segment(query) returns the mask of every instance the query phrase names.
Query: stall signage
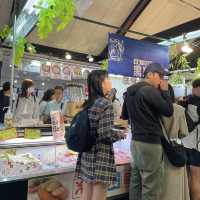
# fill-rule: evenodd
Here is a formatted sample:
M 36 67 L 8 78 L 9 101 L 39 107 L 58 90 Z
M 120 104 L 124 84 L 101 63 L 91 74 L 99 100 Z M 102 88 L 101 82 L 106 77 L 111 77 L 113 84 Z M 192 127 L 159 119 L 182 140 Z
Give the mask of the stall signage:
M 36 139 L 41 137 L 41 133 L 40 129 L 32 129 L 26 128 L 25 131 L 24 138 L 29 139 Z
M 163 46 L 144 41 L 141 41 L 129 38 L 115 34 L 109 34 L 108 48 L 109 54 L 109 59 L 108 70 L 110 74 L 123 75 L 123 76 L 136 77 L 143 77 L 143 73 L 145 69 L 150 63 L 155 62 L 159 63 L 163 66 L 164 70 L 168 71 L 169 60 L 169 56 L 168 47 Z
M 62 115 L 60 111 L 53 111 L 50 113 L 51 117 L 52 131 L 54 141 L 62 141 L 64 140 L 65 132 L 65 128 L 64 121 Z
M 11 128 L 9 129 L 1 130 L 0 133 L 0 141 L 9 140 L 7 139 L 17 138 L 17 133 L 16 128 Z

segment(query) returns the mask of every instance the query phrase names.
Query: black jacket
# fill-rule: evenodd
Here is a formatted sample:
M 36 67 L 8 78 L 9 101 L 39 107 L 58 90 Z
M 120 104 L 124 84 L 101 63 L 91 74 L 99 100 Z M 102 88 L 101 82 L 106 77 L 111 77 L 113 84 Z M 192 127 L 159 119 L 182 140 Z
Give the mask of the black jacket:
M 4 95 L 2 90 L 1 92 L 0 90 L 0 123 L 4 123 L 4 117 L 6 112 L 7 112 L 9 104 L 9 97 Z
M 131 86 L 127 90 L 127 95 L 126 106 L 128 111 L 128 115 L 131 122 L 132 131 L 133 135 L 133 140 L 135 140 L 150 143 L 160 143 L 160 138 L 162 131 L 159 120 L 162 115 L 168 117 L 172 116 L 173 112 L 173 104 L 170 97 L 169 98 L 168 92 L 161 91 L 155 88 L 149 84 L 145 82 L 141 82 Z

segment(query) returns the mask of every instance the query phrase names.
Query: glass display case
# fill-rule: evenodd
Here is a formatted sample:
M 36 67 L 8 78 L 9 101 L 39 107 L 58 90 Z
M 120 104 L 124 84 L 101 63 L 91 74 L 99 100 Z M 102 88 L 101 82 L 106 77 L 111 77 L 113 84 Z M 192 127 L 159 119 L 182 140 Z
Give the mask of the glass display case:
M 79 199 L 82 189 L 80 180 L 74 180 L 74 174 L 76 163 L 77 153 L 73 152 L 68 149 L 64 140 L 55 142 L 51 132 L 51 127 L 47 126 L 43 127 L 36 127 L 41 130 L 41 137 L 36 139 L 25 139 L 23 131 L 25 127 L 18 128 L 17 132 L 19 137 L 0 142 L 0 184 L 5 184 L 10 182 L 14 182 L 27 179 L 28 183 L 27 200 L 41 200 L 40 196 L 37 191 L 33 190 L 34 186 L 39 184 L 44 185 L 53 180 L 58 182 L 66 187 L 69 194 L 66 200 Z M 127 193 L 128 189 L 130 174 L 130 154 L 129 150 L 130 136 L 125 140 L 119 141 L 114 144 L 116 164 L 117 164 L 117 180 L 115 184 L 109 187 L 108 196 L 113 196 Z

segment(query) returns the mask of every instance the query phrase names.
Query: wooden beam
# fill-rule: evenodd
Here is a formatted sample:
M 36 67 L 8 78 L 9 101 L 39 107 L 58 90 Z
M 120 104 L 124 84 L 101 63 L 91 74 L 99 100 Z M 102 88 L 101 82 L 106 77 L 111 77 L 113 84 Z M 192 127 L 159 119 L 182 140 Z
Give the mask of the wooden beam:
M 143 11 L 151 1 L 152 0 L 141 0 L 132 11 L 129 15 L 116 33 L 121 35 L 125 35 L 137 19 Z M 100 59 L 107 57 L 108 51 L 108 47 L 107 44 L 105 48 L 98 56 Z

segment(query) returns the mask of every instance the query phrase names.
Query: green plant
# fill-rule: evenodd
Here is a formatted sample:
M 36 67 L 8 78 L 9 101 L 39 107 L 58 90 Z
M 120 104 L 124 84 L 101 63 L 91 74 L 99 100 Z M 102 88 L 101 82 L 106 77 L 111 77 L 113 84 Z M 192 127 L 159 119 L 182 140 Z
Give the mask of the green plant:
M 35 46 L 28 42 L 26 45 L 26 47 L 27 51 L 31 54 L 35 54 L 36 52 Z
M 174 70 L 185 69 L 190 68 L 189 62 L 188 61 L 186 55 L 182 54 L 179 54 L 176 56 L 171 60 L 170 61 L 170 70 Z
M 175 73 L 169 77 L 169 82 L 173 85 L 183 84 L 184 82 L 184 76 L 180 73 Z
M 11 28 L 7 25 L 6 24 L 1 32 L 0 30 L 0 39 L 3 40 L 8 37 L 8 36 L 11 32 Z
M 38 28 L 38 32 L 40 39 L 46 39 L 49 33 L 53 31 L 54 26 L 56 26 L 56 30 L 59 31 L 64 30 L 64 29 L 74 18 L 75 8 L 74 1 L 72 0 L 40 0 L 38 4 L 35 7 L 39 9 L 40 10 L 38 18 L 38 22 L 37 26 Z
M 25 46 L 27 42 L 27 40 L 23 37 L 19 37 L 16 42 L 15 47 L 16 48 L 15 51 L 16 52 L 15 55 L 15 65 L 18 66 L 20 65 L 25 52 Z
M 200 56 L 197 60 L 197 65 L 195 71 L 196 75 L 198 75 L 199 77 L 200 71 Z
M 22 37 L 19 37 L 16 42 L 15 47 L 16 48 L 15 51 L 15 65 L 18 66 L 21 64 L 23 56 L 24 56 L 25 51 L 26 49 L 29 53 L 33 54 L 36 53 L 35 47 L 31 44 L 32 43 L 27 42 L 26 38 Z
M 108 70 L 108 59 L 104 59 L 101 65 L 101 68 L 104 70 Z

